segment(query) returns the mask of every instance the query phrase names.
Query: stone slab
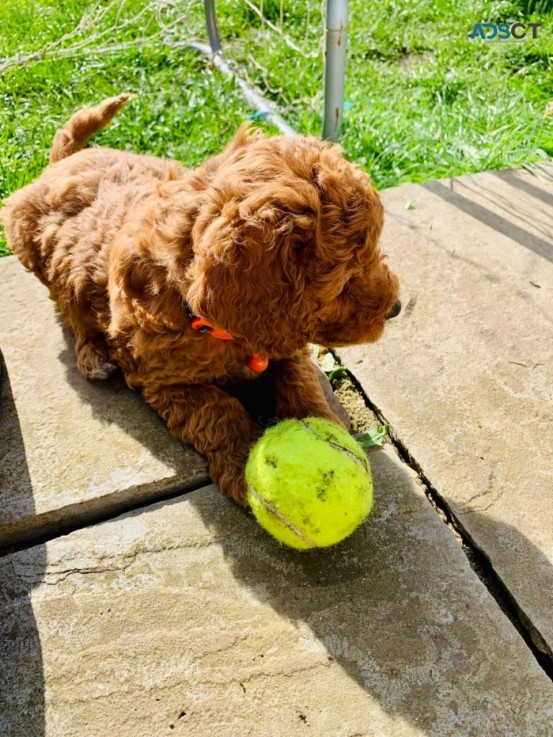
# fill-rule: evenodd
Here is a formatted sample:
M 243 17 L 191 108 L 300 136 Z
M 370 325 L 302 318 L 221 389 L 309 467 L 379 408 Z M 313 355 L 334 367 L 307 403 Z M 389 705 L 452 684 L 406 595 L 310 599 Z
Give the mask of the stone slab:
M 333 549 L 304 554 L 284 549 L 270 539 L 245 512 L 228 502 L 212 485 L 172 501 L 145 508 L 0 559 L 0 732 L 3 737 L 107 737 L 161 737 L 165 735 L 291 737 L 308 734 L 330 737 L 549 737 L 553 732 L 553 685 L 474 573 L 447 526 L 437 517 L 413 476 L 390 448 L 371 452 L 377 497 L 374 515 L 349 540 Z
M 553 645 L 553 337 L 553 165 L 539 167 L 535 176 L 526 171 L 491 172 L 421 185 L 405 185 L 382 193 L 387 216 L 382 244 L 402 282 L 404 308 L 401 316 L 390 322 L 382 341 L 375 345 L 340 350 L 340 358 L 355 376 L 476 545 L 483 550 L 515 599 L 538 647 L 549 654 Z
M 203 459 L 190 448 L 170 437 L 163 423 L 138 396 L 127 389 L 121 379 L 104 382 L 87 382 L 76 369 L 72 339 L 59 323 L 45 287 L 32 275 L 25 272 L 15 257 L 0 259 L 0 348 L 6 361 L 1 382 L 0 417 L 0 546 L 31 539 L 42 534 L 51 534 L 63 523 L 83 524 L 97 513 L 109 514 L 178 489 L 195 487 L 209 482 Z

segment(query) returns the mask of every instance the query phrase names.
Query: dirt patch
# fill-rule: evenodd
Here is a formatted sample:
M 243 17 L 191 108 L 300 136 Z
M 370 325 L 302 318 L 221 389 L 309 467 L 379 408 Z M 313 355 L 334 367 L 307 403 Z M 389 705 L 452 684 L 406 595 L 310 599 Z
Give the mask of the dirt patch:
M 351 433 L 365 432 L 369 427 L 379 426 L 381 424 L 371 410 L 366 406 L 364 398 L 356 389 L 346 373 L 332 382 L 334 392 L 340 402 L 351 417 Z

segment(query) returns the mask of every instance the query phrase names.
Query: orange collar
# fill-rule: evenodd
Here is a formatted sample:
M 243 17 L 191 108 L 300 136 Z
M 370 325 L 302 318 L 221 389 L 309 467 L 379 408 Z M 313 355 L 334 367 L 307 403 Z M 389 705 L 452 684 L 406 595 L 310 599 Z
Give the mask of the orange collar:
M 214 338 L 226 341 L 232 341 L 235 337 L 229 332 L 212 325 L 209 321 L 204 318 L 194 315 L 188 307 L 188 311 L 191 322 L 191 328 L 198 331 L 203 334 L 207 334 Z M 269 360 L 257 354 L 249 357 L 247 362 L 250 369 L 257 373 L 261 373 L 265 371 L 269 364 Z
M 201 333 L 208 334 L 212 337 L 222 340 L 233 340 L 234 336 L 230 333 L 221 329 L 214 327 L 210 322 L 203 318 L 191 315 L 191 325 L 192 329 L 197 330 Z

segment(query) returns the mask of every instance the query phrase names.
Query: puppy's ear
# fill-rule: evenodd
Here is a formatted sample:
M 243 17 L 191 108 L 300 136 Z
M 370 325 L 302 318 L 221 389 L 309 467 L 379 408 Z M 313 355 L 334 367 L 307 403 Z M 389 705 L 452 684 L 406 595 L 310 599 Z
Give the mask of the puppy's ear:
M 376 247 L 383 225 L 383 209 L 380 199 L 367 174 L 357 167 L 345 161 L 340 154 L 340 148 L 333 146 L 322 152 L 320 159 L 313 168 L 313 180 L 320 192 L 322 211 L 322 220 L 323 242 L 335 249 L 345 246 L 353 257 L 360 247 L 365 249 L 364 259 L 367 258 L 367 248 Z
M 195 257 L 187 272 L 189 286 L 187 298 L 193 311 L 211 320 L 214 324 L 269 350 L 274 354 L 293 351 L 304 344 L 309 330 L 309 303 L 304 297 L 307 284 L 303 253 L 316 238 L 317 218 L 294 188 L 280 187 L 276 195 L 274 185 L 260 183 L 253 192 L 237 194 L 237 186 L 231 187 L 234 197 L 224 197 L 223 205 L 214 194 L 210 207 L 196 222 L 193 233 Z

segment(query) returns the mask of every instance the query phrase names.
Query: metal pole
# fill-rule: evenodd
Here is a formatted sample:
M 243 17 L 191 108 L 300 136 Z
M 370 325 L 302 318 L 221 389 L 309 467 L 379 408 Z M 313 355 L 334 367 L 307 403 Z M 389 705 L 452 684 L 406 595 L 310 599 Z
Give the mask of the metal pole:
M 346 60 L 348 0 L 327 0 L 326 15 L 325 68 L 324 115 L 323 138 L 335 141 L 339 137 L 342 126 Z
M 215 9 L 214 0 L 204 0 L 205 11 L 206 15 L 207 29 L 211 50 L 215 55 L 221 51 L 221 44 L 218 32 Z

